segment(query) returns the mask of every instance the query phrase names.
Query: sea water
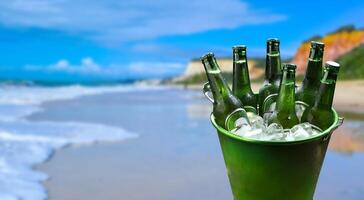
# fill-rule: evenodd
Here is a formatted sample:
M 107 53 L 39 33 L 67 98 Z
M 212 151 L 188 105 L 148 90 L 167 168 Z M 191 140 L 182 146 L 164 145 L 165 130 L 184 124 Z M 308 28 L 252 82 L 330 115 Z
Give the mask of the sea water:
M 81 96 L 101 94 L 111 92 L 125 92 L 139 90 L 152 89 L 144 86 L 114 86 L 94 87 L 76 86 L 53 87 L 0 85 L 0 200 L 38 200 L 47 199 L 46 192 L 41 183 L 49 177 L 45 174 L 33 169 L 34 165 L 39 164 L 47 160 L 54 151 L 66 145 L 75 145 L 90 144 L 96 142 L 110 142 L 123 140 L 129 138 L 136 137 L 136 134 L 131 133 L 119 127 L 108 126 L 100 124 L 73 122 L 30 121 L 25 118 L 31 114 L 42 111 L 41 104 L 47 101 L 64 100 L 74 99 Z

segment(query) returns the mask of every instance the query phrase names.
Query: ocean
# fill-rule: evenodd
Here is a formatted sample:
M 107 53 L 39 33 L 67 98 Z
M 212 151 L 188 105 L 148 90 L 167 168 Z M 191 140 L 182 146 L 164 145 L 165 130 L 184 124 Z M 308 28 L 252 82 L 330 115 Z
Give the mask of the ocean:
M 62 188 L 88 187 L 96 190 L 86 190 L 85 194 L 78 190 L 79 199 L 92 199 L 110 199 L 107 194 L 115 194 L 116 199 L 171 199 L 175 200 L 192 199 L 201 199 L 224 200 L 232 198 L 216 133 L 209 122 L 210 104 L 199 91 L 188 90 L 157 86 L 129 85 L 99 86 L 87 86 L 75 85 L 51 87 L 43 86 L 1 85 L 0 93 L 0 200 L 40 200 L 47 199 L 49 195 L 53 195 L 54 199 L 72 199 L 72 193 L 58 192 L 51 188 L 47 191 L 43 184 L 46 180 L 56 181 L 68 176 L 76 176 L 69 183 L 62 179 Z M 314 199 L 364 199 L 364 184 L 361 179 L 364 175 L 364 157 L 363 153 L 364 135 L 361 131 L 364 126 L 364 121 L 349 118 L 334 136 L 323 167 Z M 75 147 L 82 149 L 100 149 L 99 153 L 111 148 L 112 157 L 96 159 L 98 150 L 87 150 L 89 163 L 96 162 L 104 163 L 102 168 L 90 167 L 92 176 L 104 178 L 102 182 L 77 179 L 77 173 L 69 174 L 65 171 L 61 174 L 48 174 L 33 167 L 46 162 L 52 163 L 54 153 Z M 82 172 L 85 168 L 79 156 L 73 163 L 60 163 L 59 166 L 68 165 L 73 168 L 79 167 L 79 177 L 83 177 Z M 108 184 L 117 185 L 116 193 Z M 350 141 L 343 144 L 339 141 Z M 80 182 L 72 184 L 76 179 Z

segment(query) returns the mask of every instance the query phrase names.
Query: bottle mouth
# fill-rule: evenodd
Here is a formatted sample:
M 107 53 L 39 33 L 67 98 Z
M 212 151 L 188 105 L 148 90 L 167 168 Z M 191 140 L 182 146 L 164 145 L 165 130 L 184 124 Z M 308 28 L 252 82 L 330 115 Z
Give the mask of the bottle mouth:
M 273 52 L 278 53 L 279 51 L 280 42 L 278 38 L 269 38 L 267 41 L 267 53 L 271 53 Z
M 280 41 L 278 38 L 268 38 L 267 41 L 268 44 L 274 44 L 278 43 L 279 45 Z
M 236 45 L 232 47 L 232 48 L 234 52 L 237 51 L 246 51 L 247 48 L 246 45 Z
M 290 63 L 286 63 L 285 65 L 284 63 L 283 69 L 286 70 L 296 70 L 296 68 L 297 68 L 295 64 Z
M 232 47 L 233 49 L 233 61 L 236 62 L 242 60 L 246 60 L 246 46 L 244 45 L 237 45 Z
M 211 52 L 209 52 L 205 54 L 201 57 L 201 60 L 205 68 L 208 73 L 220 73 L 220 69 L 219 68 L 215 57 L 213 53 Z
M 324 49 L 325 45 L 324 43 L 316 41 L 311 41 L 311 47 L 314 48 Z
M 207 53 L 202 56 L 201 57 L 200 59 L 201 61 L 213 59 L 214 58 L 214 54 L 215 53 L 209 52 Z

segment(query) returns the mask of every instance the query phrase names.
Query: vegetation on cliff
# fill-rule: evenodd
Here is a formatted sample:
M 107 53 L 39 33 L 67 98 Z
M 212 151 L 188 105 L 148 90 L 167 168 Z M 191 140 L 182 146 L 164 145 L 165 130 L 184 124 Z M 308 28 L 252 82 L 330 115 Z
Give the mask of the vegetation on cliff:
M 339 79 L 363 79 L 364 77 L 364 45 L 362 45 L 358 47 L 349 52 L 349 53 L 345 54 L 337 59 L 336 61 L 342 65 L 339 76 Z

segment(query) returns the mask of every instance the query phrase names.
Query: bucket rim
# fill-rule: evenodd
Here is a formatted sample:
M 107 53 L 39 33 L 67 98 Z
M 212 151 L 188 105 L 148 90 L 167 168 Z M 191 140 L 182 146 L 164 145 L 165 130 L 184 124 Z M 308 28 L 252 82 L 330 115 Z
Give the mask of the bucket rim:
M 307 138 L 298 140 L 290 141 L 271 141 L 259 140 L 251 138 L 243 137 L 236 135 L 228 131 L 221 127 L 216 123 L 214 115 L 211 112 L 210 119 L 211 121 L 214 127 L 215 127 L 219 134 L 223 134 L 231 138 L 244 142 L 252 143 L 257 144 L 278 145 L 289 145 L 296 144 L 305 143 L 318 140 L 325 137 L 332 133 L 335 129 L 339 127 L 342 123 L 343 118 L 339 118 L 338 113 L 332 107 L 332 110 L 334 114 L 334 121 L 332 125 L 330 127 L 323 131 L 319 134 L 312 137 Z

